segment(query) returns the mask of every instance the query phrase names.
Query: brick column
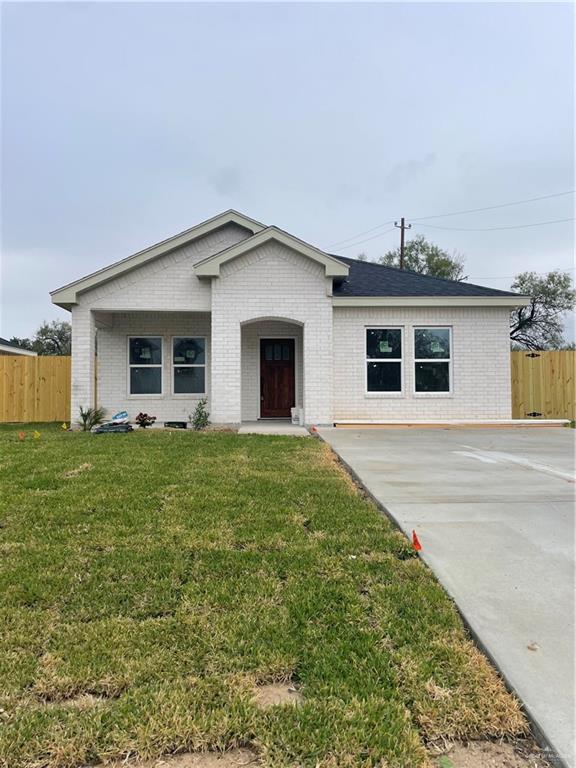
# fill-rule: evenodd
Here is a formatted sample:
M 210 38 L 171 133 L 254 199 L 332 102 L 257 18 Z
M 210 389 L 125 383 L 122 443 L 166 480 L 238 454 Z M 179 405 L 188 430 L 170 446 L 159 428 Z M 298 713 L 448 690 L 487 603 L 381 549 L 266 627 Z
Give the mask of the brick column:
M 95 370 L 95 343 L 96 331 L 93 313 L 80 305 L 73 305 L 72 310 L 72 356 L 71 411 L 70 418 L 71 424 L 75 424 L 79 418 L 79 407 L 95 407 L 95 388 L 94 384 Z
M 213 312 L 212 319 L 211 342 L 211 387 L 210 420 L 215 423 L 226 424 L 239 424 L 241 420 L 241 330 L 239 322 L 226 318 L 223 312 Z

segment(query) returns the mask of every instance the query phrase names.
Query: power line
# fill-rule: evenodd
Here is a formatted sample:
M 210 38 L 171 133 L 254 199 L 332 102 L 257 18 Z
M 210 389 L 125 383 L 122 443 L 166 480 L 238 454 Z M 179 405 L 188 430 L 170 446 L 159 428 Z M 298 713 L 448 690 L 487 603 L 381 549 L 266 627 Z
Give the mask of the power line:
M 394 220 L 389 221 L 384 223 L 376 226 L 370 229 L 357 233 L 352 236 L 336 242 L 331 244 L 326 247 L 330 248 L 338 246 L 342 243 L 345 243 L 363 235 L 368 234 L 390 224 L 394 224 Z M 373 238 L 367 238 L 370 239 L 375 239 Z M 386 234 L 385 232 L 381 234 Z M 350 247 L 349 245 L 345 247 Z M 376 237 L 381 236 L 377 235 Z
M 363 243 L 382 237 L 391 232 L 395 231 L 395 227 L 392 227 L 384 232 L 356 242 L 348 245 L 340 246 L 340 250 L 343 250 L 354 247 Z M 332 246 L 329 246 L 330 249 Z
M 527 228 L 547 225 L 572 221 L 575 221 L 574 217 L 554 220 L 518 225 L 481 228 L 468 228 L 450 227 L 428 224 L 421 224 L 415 223 L 414 226 L 430 228 L 442 230 L 478 232 L 487 231 L 493 231 L 517 229 Z
M 548 199 L 574 194 L 575 190 L 568 190 L 568 191 L 516 201 L 496 205 L 447 213 L 432 216 L 418 217 L 412 217 L 412 221 L 415 221 L 452 216 L 498 209 Z
M 514 278 L 518 275 L 500 275 L 498 276 L 493 276 L 471 277 L 465 278 L 468 280 L 485 280 L 508 279 Z M 553 271 L 567 272 L 576 270 L 575 266 L 570 268 L 553 268 L 549 270 L 541 272 L 535 272 L 535 274 L 540 275 L 545 275 Z M 528 272 L 532 272 L 532 270 L 524 270 Z
M 493 210 L 549 199 L 565 196 L 573 194 L 576 190 L 569 190 L 567 191 L 515 201 L 500 204 L 496 205 L 445 213 L 436 215 L 420 217 L 410 217 L 413 222 L 426 220 L 486 211 Z M 333 243 L 328 246 L 328 248 L 333 248 L 363 235 L 368 234 L 388 225 L 393 223 L 393 219 L 367 230 L 359 232 L 349 237 Z M 390 230 L 386 232 L 345 247 L 347 248 L 387 234 Z

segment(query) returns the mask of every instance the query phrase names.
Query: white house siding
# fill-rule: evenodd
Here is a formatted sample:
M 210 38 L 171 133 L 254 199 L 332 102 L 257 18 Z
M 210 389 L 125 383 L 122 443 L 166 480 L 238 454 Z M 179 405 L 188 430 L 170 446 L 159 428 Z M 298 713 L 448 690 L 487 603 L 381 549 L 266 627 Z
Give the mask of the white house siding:
M 335 307 L 333 315 L 334 363 L 334 420 L 379 420 L 396 419 L 419 420 L 442 419 L 511 419 L 510 349 L 508 325 L 509 321 L 509 310 L 505 308 L 423 308 L 345 308 Z M 413 327 L 423 325 L 452 326 L 452 370 L 453 392 L 449 394 L 414 393 Z M 403 390 L 401 394 L 366 394 L 365 367 L 365 330 L 367 326 L 404 327 Z
M 242 326 L 241 339 L 242 407 L 241 416 L 243 421 L 252 421 L 260 418 L 260 338 L 282 338 L 291 337 L 295 338 L 295 398 L 297 407 L 303 407 L 303 337 L 302 326 L 279 321 L 260 321 Z
M 125 409 L 132 419 L 141 411 L 157 417 L 159 422 L 170 420 L 187 421 L 202 395 L 172 395 L 172 336 L 194 337 L 201 336 L 206 337 L 206 395 L 210 394 L 210 313 L 152 313 L 119 313 L 106 317 L 112 323 L 112 327 L 98 330 L 98 404 L 107 409 L 108 416 Z M 160 336 L 163 340 L 162 395 L 129 395 L 128 336 Z
M 71 418 L 74 422 L 78 417 L 79 405 L 90 406 L 94 404 L 94 318 L 89 310 L 106 310 L 122 312 L 128 310 L 151 311 L 198 311 L 209 312 L 211 307 L 211 288 L 209 280 L 199 280 L 194 273 L 193 264 L 245 239 L 251 234 L 245 229 L 231 223 L 193 242 L 98 287 L 80 294 L 78 304 L 72 307 L 72 381 Z M 100 370 L 104 370 L 106 361 L 101 349 Z M 123 383 L 120 394 L 125 393 L 125 387 Z
M 242 417 L 241 388 L 241 324 L 256 320 L 280 320 L 298 323 L 303 327 L 303 404 L 306 423 L 330 423 L 332 415 L 332 310 L 330 294 L 331 282 L 325 276 L 324 267 L 279 243 L 269 242 L 223 265 L 219 277 L 212 281 L 212 370 L 213 420 L 224 423 L 238 423 Z

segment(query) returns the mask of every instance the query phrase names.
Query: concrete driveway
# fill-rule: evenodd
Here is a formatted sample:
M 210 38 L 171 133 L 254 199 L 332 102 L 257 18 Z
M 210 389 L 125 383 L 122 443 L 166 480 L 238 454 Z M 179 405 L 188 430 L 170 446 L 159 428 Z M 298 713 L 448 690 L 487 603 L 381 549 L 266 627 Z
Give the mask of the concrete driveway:
M 523 702 L 535 726 L 566 765 L 574 766 L 574 519 L 574 431 L 560 428 L 504 429 L 341 429 L 319 429 L 320 434 L 349 466 L 409 536 L 415 528 L 423 548 L 421 554 L 457 604 L 478 639 Z

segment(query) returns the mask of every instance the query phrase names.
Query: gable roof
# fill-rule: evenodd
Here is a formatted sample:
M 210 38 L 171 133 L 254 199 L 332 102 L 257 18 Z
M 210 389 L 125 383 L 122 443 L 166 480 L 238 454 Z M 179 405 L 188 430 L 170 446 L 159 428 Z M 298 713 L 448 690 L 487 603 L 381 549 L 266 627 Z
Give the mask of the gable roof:
M 206 235 L 228 224 L 233 223 L 248 230 L 254 234 L 265 228 L 263 224 L 234 210 L 230 209 L 193 227 L 86 276 L 55 290 L 50 293 L 53 303 L 68 309 L 75 303 L 77 293 L 92 288 L 142 265 L 188 243 L 193 240 Z
M 4 338 L 0 337 L 0 351 L 5 352 L 11 354 L 18 354 L 30 356 L 37 356 L 36 352 L 26 349 L 15 343 Z
M 271 241 L 280 243 L 311 259 L 324 266 L 326 277 L 344 277 L 348 275 L 349 267 L 340 259 L 328 254 L 313 246 L 274 226 L 270 226 L 251 237 L 236 244 L 195 264 L 194 269 L 198 277 L 219 277 L 221 265 Z
M 505 297 L 520 298 L 519 294 L 483 286 L 441 278 L 371 262 L 336 256 L 339 260 L 347 264 L 350 270 L 348 278 L 334 286 L 333 295 L 343 297 L 391 297 L 395 296 L 446 297 Z

